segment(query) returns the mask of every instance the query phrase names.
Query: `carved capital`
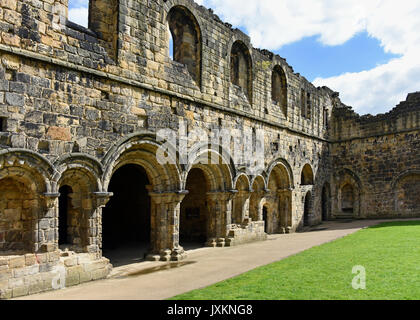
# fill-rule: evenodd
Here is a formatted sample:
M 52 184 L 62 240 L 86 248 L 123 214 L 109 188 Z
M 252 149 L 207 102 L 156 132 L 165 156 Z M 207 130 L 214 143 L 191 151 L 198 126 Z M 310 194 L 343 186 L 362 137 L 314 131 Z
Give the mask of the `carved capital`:
M 149 192 L 149 195 L 154 203 L 157 204 L 167 204 L 174 203 L 176 204 L 182 201 L 184 197 L 190 192 L 186 190 L 179 190 L 177 191 L 157 192 Z
M 60 194 L 61 193 L 44 193 L 42 196 L 42 198 L 46 207 L 46 208 L 50 209 L 54 207 L 56 203 L 56 200 L 59 198 Z
M 96 208 L 102 208 L 106 206 L 110 199 L 113 195 L 113 193 L 109 192 L 97 192 L 93 193 L 95 201 Z

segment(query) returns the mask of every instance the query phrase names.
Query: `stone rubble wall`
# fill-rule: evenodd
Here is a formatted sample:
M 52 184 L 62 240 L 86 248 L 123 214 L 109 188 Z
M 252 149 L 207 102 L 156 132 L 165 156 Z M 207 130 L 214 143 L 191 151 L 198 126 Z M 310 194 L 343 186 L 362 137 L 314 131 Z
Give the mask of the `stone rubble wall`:
M 375 116 L 360 116 L 347 107 L 335 108 L 332 131 L 332 165 L 336 173 L 332 177 L 331 182 L 333 193 L 333 215 L 341 216 L 339 193 L 340 195 L 340 187 L 347 181 L 357 186 L 357 195 L 360 199 L 360 207 L 357 218 L 366 218 L 418 217 L 420 213 L 419 203 L 420 174 L 420 92 L 408 94 L 407 99 L 388 113 Z M 410 179 L 409 183 L 402 184 L 406 179 Z
M 75 254 L 65 257 L 60 255 L 59 251 L 54 252 L 31 254 L 12 256 L 0 256 L 0 299 L 7 299 L 14 298 L 30 294 L 40 293 L 45 291 L 61 289 L 87 282 L 106 278 L 112 269 L 108 259 L 104 258 L 99 259 L 95 256 L 88 254 Z

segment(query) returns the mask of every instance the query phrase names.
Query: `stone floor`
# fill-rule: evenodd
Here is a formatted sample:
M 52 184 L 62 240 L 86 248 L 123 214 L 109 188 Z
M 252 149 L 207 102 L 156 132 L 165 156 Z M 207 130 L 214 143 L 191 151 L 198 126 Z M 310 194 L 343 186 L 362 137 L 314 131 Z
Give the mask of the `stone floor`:
M 172 297 L 176 295 L 213 284 L 235 276 L 260 266 L 274 262 L 308 249 L 334 240 L 355 232 L 366 227 L 390 220 L 361 220 L 357 221 L 326 222 L 310 229 L 305 232 L 281 235 L 269 235 L 268 240 L 234 247 L 216 248 L 197 248 L 188 251 L 188 259 L 180 263 L 148 262 L 142 262 L 115 267 L 108 279 L 98 281 L 56 291 L 18 298 L 32 300 L 121 300 L 160 300 Z

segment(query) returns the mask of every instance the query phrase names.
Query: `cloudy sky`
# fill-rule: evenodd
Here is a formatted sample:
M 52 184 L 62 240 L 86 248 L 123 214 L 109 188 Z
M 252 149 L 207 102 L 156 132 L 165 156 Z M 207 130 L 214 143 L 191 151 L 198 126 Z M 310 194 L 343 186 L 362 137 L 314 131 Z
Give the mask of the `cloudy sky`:
M 253 47 L 270 49 L 285 58 L 295 71 L 301 74 L 317 86 L 325 85 L 340 93 L 341 100 L 361 114 L 375 114 L 387 112 L 406 97 L 407 93 L 420 90 L 420 0 L 404 0 L 400 2 L 392 0 L 210 0 L 194 0 L 198 3 L 211 8 L 225 21 L 230 23 L 244 31 L 251 36 Z M 70 0 L 69 20 L 82 24 L 87 25 L 87 0 Z

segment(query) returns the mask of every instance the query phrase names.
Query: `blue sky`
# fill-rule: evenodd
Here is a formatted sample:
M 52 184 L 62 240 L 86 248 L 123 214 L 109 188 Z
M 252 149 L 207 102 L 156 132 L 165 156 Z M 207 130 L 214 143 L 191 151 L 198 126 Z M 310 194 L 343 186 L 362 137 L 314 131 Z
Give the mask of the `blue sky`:
M 269 49 L 286 59 L 296 72 L 302 75 L 317 86 L 325 85 L 340 93 L 341 100 L 361 114 L 374 114 L 387 112 L 406 97 L 409 92 L 420 91 L 420 18 L 420 0 L 404 0 L 404 5 L 394 0 L 298 0 L 194 0 L 199 4 L 210 8 L 225 21 L 249 34 L 254 47 Z M 69 18 L 74 22 L 87 26 L 87 12 L 88 0 L 70 0 Z
M 317 40 L 318 36 L 308 37 L 294 43 L 288 44 L 277 50 L 274 51 L 285 59 L 286 57 L 288 63 L 294 68 L 294 71 L 300 73 L 311 82 L 320 77 L 325 78 L 339 75 L 348 72 L 359 72 L 365 70 L 371 69 L 379 65 L 385 64 L 394 58 L 401 57 L 398 54 L 386 53 L 380 45 L 380 41 L 371 37 L 365 32 L 361 32 L 342 45 L 336 46 L 330 46 L 324 45 Z

